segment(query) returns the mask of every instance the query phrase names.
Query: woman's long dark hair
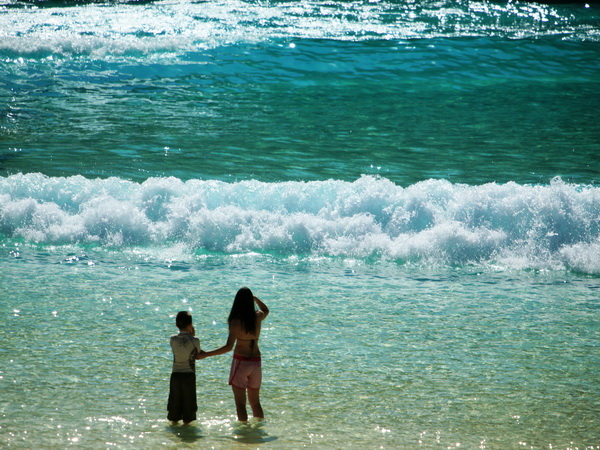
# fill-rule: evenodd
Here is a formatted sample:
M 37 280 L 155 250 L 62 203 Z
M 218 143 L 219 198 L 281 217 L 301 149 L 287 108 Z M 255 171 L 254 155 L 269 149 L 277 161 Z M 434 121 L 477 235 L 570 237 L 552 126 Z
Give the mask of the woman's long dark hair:
M 228 320 L 230 326 L 233 320 L 239 320 L 244 331 L 249 334 L 256 334 L 256 313 L 254 305 L 254 297 L 252 291 L 246 287 L 242 287 L 236 294 Z

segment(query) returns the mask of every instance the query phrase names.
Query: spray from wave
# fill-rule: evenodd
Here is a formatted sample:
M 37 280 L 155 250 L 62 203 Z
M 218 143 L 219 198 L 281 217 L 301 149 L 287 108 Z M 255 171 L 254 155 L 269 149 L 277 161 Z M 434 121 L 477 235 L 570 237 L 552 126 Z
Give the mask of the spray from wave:
M 565 268 L 591 274 L 600 274 L 600 188 L 565 183 L 557 177 L 549 185 L 531 186 L 512 183 L 474 186 L 455 184 L 442 180 L 428 180 L 403 188 L 384 178 L 364 176 L 353 182 L 336 181 L 265 183 L 253 180 L 231 183 L 209 180 L 191 180 L 184 182 L 176 178 L 151 178 L 141 184 L 116 178 L 90 180 L 83 177 L 53 178 L 40 174 L 19 174 L 0 179 L 0 231 L 5 239 L 19 239 L 43 245 L 90 245 L 122 250 L 134 247 L 183 246 L 193 253 L 214 252 L 225 254 L 266 253 L 279 257 L 300 256 L 338 257 L 456 265 L 477 264 L 490 265 L 497 264 L 517 268 Z

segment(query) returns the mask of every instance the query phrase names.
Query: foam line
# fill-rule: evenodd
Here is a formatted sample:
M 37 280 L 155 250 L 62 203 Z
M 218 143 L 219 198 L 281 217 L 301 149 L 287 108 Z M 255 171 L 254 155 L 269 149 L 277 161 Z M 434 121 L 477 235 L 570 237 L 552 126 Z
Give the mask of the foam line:
M 442 180 L 428 180 L 403 188 L 384 178 L 364 176 L 353 182 L 332 180 L 308 182 L 265 183 L 255 180 L 232 183 L 210 180 L 191 180 L 184 182 L 176 178 L 152 178 L 140 184 L 117 178 L 91 180 L 83 177 L 53 178 L 38 174 L 17 175 L 0 178 L 0 230 L 5 236 L 48 245 L 87 244 L 120 248 L 134 246 L 184 245 L 191 249 L 226 253 L 265 252 L 281 255 L 315 255 L 360 258 L 379 258 L 454 264 L 502 262 L 517 267 L 568 267 L 590 273 L 600 273 L 600 188 L 568 184 L 557 178 L 547 185 L 533 186 L 512 183 L 474 186 L 455 184 Z

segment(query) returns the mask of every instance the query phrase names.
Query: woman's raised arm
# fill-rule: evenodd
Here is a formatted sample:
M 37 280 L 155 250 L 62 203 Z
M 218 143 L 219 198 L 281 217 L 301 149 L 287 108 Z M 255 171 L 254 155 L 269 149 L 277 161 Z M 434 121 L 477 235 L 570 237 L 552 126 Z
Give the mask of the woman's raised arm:
M 264 314 L 263 319 L 266 318 L 270 311 L 268 307 L 258 298 L 255 296 L 253 297 L 255 302 L 259 308 Z

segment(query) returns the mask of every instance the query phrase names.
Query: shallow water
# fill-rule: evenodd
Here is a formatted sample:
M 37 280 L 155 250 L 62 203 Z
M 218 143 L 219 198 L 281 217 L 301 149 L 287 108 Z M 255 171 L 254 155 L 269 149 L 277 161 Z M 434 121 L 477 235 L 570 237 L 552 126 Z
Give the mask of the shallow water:
M 43 266 L 15 259 L 7 266 L 12 272 L 10 287 L 3 283 L 4 323 L 3 389 L 9 401 L 3 405 L 3 440 L 7 445 L 23 446 L 75 444 L 85 446 L 235 446 L 241 442 L 289 447 L 306 446 L 455 446 L 515 447 L 523 445 L 537 447 L 595 446 L 598 387 L 593 381 L 599 356 L 597 279 L 565 273 L 456 269 L 398 268 L 394 263 L 370 265 L 355 261 L 274 262 L 267 258 L 243 256 L 236 260 L 200 259 L 174 267 L 141 259 L 91 265 L 84 260 L 50 261 Z M 206 360 L 198 365 L 199 421 L 189 430 L 167 426 L 164 416 L 170 361 L 166 341 L 173 328 L 174 312 L 190 308 L 204 349 L 221 345 L 227 335 L 224 320 L 231 302 L 230 286 L 252 285 L 273 310 L 263 330 L 264 374 L 263 399 L 268 421 L 246 427 L 235 423 L 232 396 L 226 384 L 229 356 Z M 37 269 L 34 279 L 28 269 Z

